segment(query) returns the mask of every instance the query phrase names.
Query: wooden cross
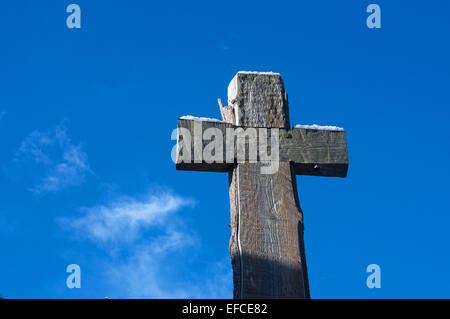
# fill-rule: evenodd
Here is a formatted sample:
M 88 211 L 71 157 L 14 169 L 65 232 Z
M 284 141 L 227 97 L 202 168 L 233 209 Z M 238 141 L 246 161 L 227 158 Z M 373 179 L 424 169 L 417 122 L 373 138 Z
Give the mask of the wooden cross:
M 273 73 L 239 72 L 233 79 L 228 88 L 228 107 L 220 107 L 223 121 L 210 121 L 186 117 L 178 119 L 176 165 L 176 170 L 185 170 L 229 172 L 229 187 L 231 218 L 231 235 L 229 248 L 233 267 L 234 298 L 310 298 L 303 238 L 303 214 L 299 204 L 296 183 L 296 174 L 307 175 L 345 177 L 348 169 L 347 145 L 345 131 L 337 129 L 301 128 L 290 129 L 288 101 L 281 75 Z M 263 174 L 262 169 L 271 163 L 258 156 L 256 161 L 249 158 L 241 159 L 233 144 L 232 154 L 227 150 L 225 144 L 217 144 L 213 153 L 215 159 L 202 158 L 202 152 L 213 139 L 210 133 L 205 139 L 205 131 L 212 128 L 216 139 L 238 127 L 247 128 L 270 128 L 270 133 L 263 138 L 279 135 L 279 152 L 277 160 L 277 170 L 270 174 Z M 262 132 L 258 129 L 256 137 L 249 134 L 245 142 L 246 152 L 254 143 L 260 141 Z M 276 152 L 272 144 L 270 152 Z

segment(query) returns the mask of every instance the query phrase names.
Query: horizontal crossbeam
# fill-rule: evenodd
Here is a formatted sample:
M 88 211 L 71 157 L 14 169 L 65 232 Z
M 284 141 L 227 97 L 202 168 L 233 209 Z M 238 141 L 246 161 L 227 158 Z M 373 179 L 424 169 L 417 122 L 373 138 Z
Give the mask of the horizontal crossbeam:
M 228 123 L 185 119 L 178 119 L 177 137 L 176 170 L 183 170 L 222 172 L 230 171 L 236 163 L 249 162 L 261 162 L 270 165 L 275 161 L 292 163 L 294 174 L 303 175 L 345 177 L 348 169 L 348 158 L 346 136 L 345 131 L 312 129 L 306 128 L 295 128 L 291 130 L 272 128 L 256 128 L 238 127 Z M 276 145 L 277 135 L 279 148 L 277 154 Z

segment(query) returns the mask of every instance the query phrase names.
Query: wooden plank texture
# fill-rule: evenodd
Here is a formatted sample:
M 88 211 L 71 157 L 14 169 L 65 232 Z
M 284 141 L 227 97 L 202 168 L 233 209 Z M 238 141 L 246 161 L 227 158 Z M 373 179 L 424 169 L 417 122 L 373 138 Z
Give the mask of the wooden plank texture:
M 284 84 L 281 75 L 276 73 L 268 74 L 249 72 L 238 72 L 228 86 L 228 102 L 235 110 L 235 121 L 233 124 L 240 126 L 253 127 L 276 127 L 290 129 L 289 116 L 287 95 L 285 91 Z
M 295 185 L 295 178 L 289 162 L 281 162 L 277 172 L 273 174 L 260 174 L 260 163 L 238 163 L 230 173 L 230 197 L 232 234 L 230 240 L 230 253 L 232 260 L 235 298 L 309 298 L 309 292 L 306 267 L 306 261 L 304 257 L 302 212 L 296 200 Z M 236 124 L 257 127 L 277 127 L 289 129 L 289 112 L 283 83 L 279 75 L 263 74 L 242 74 L 238 73 L 229 85 L 237 87 L 234 91 L 229 89 L 229 101 L 235 110 Z
M 348 161 L 346 137 L 345 131 L 318 130 L 312 129 L 296 128 L 291 130 L 279 129 L 279 140 L 280 144 L 279 153 L 279 161 L 294 163 L 294 173 L 300 175 L 309 175 L 324 176 L 345 177 L 347 172 L 348 165 Z M 178 119 L 178 134 L 181 135 L 182 129 L 186 129 L 191 136 L 191 143 L 185 147 L 190 147 L 191 161 L 183 162 L 181 155 L 183 151 L 182 143 L 177 144 L 181 147 L 177 148 L 176 167 L 179 170 L 184 170 L 226 172 L 230 170 L 237 161 L 237 138 L 235 141 L 233 150 L 234 161 L 231 163 L 227 163 L 226 156 L 226 139 L 227 129 L 234 129 L 238 127 L 229 123 L 219 122 L 213 122 Z M 221 160 L 213 163 L 207 163 L 202 157 L 202 162 L 194 163 L 194 141 L 197 137 L 194 128 L 195 123 L 201 127 L 200 134 L 201 146 L 203 150 L 212 141 L 201 138 L 206 130 L 213 128 L 220 130 L 224 140 Z M 245 153 L 248 161 L 249 147 L 249 142 L 246 138 Z M 268 129 L 267 140 L 270 147 L 271 130 Z M 259 130 L 256 129 L 257 137 L 259 139 Z M 178 140 L 183 140 L 180 135 Z M 258 161 L 260 160 L 258 152 Z
M 178 119 L 178 132 L 176 166 L 177 170 L 187 170 L 229 172 L 229 183 L 231 234 L 229 247 L 233 268 L 234 298 L 310 298 L 303 237 L 303 214 L 299 203 L 296 184 L 296 174 L 345 177 L 347 173 L 348 163 L 346 136 L 344 131 L 319 130 L 300 128 L 290 129 L 288 100 L 280 74 L 267 73 L 240 72 L 233 79 L 228 88 L 228 106 L 223 107 L 219 100 L 223 122 L 211 122 L 182 119 Z M 246 158 L 240 158 L 241 153 L 235 147 L 227 154 L 227 139 L 223 138 L 223 144 L 217 144 L 219 149 L 214 151 L 215 161 L 204 159 L 202 151 L 218 137 L 223 136 L 238 128 L 272 128 L 279 134 L 279 157 L 275 159 L 278 163 L 277 170 L 270 174 L 262 174 L 260 169 L 270 162 L 258 155 L 250 161 L 249 150 L 257 144 L 261 132 L 257 129 L 255 138 L 246 140 L 245 148 Z M 209 128 L 216 133 L 215 137 L 208 140 L 201 139 Z M 271 145 L 271 130 L 266 136 L 271 152 L 275 151 Z

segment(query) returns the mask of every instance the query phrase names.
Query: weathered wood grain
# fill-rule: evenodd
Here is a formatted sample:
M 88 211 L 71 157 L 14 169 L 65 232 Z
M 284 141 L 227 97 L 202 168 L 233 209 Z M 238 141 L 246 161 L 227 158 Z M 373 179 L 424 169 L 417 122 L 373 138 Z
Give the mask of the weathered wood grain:
M 289 114 L 287 96 L 282 78 L 280 74 L 244 73 L 240 72 L 235 75 L 228 87 L 228 99 L 229 105 L 235 109 L 235 121 L 233 124 L 240 126 L 253 127 L 276 127 L 289 129 Z
M 279 161 L 286 162 L 292 162 L 295 174 L 302 175 L 345 177 L 347 172 L 348 165 L 348 161 L 346 137 L 345 131 L 336 131 L 296 128 L 291 130 L 279 129 L 280 144 L 279 155 Z M 199 121 L 180 119 L 178 121 L 178 133 L 180 136 L 183 128 L 189 131 L 191 136 L 191 143 L 185 147 L 190 147 L 191 157 L 191 161 L 182 162 L 183 144 L 178 142 L 176 165 L 177 170 L 190 170 L 224 172 L 230 170 L 237 161 L 237 139 L 235 139 L 233 151 L 234 161 L 227 164 L 225 137 L 227 133 L 227 128 L 235 129 L 237 127 L 228 123 Z M 194 145 L 193 141 L 197 138 L 196 133 L 200 133 L 200 138 L 202 142 L 202 150 L 212 141 L 201 139 L 205 131 L 211 128 L 217 128 L 221 133 L 224 138 L 221 160 L 213 163 L 207 163 L 202 157 L 202 161 L 195 163 L 193 159 L 194 151 Z M 245 153 L 248 161 L 249 147 L 249 142 L 246 138 Z M 269 147 L 270 145 L 271 129 L 267 129 L 267 138 Z M 201 131 L 195 132 L 194 127 L 195 123 L 201 127 Z M 259 130 L 256 130 L 258 140 L 259 138 Z M 258 162 L 260 160 L 258 151 Z M 178 140 L 182 140 L 181 135 Z
M 231 123 L 235 123 L 234 112 L 233 108 L 230 106 L 223 106 L 220 98 L 219 97 L 218 102 L 222 118 L 225 122 Z
M 305 298 L 309 296 L 308 285 L 306 278 L 306 262 L 302 253 L 302 240 L 303 232 L 302 213 L 296 201 L 293 186 L 295 179 L 288 162 L 282 162 L 277 173 L 270 175 L 260 174 L 260 164 L 247 163 L 239 164 L 232 174 L 232 182 L 230 186 L 230 194 L 234 195 L 231 205 L 236 207 L 232 210 L 232 229 L 237 229 L 237 232 L 233 232 L 230 244 L 230 251 L 237 276 L 235 276 L 235 286 L 240 288 L 235 290 L 235 298 Z M 236 244 L 240 240 L 240 248 Z
M 228 88 L 228 107 L 223 107 L 219 101 L 223 122 L 201 122 L 182 119 L 178 119 L 178 133 L 176 166 L 177 170 L 187 170 L 229 172 L 229 183 L 231 234 L 229 247 L 233 268 L 234 298 L 310 298 L 303 235 L 303 215 L 298 198 L 295 174 L 346 177 L 348 162 L 346 136 L 344 131 L 332 131 L 298 128 L 290 130 L 288 101 L 281 76 L 277 74 L 238 73 L 231 82 Z M 209 162 L 198 156 L 212 141 L 201 139 L 206 130 L 211 128 L 218 134 L 224 136 L 228 130 L 239 128 L 278 128 L 280 138 L 278 168 L 273 174 L 261 174 L 261 167 L 267 165 L 258 154 L 254 163 L 248 157 L 240 158 L 236 148 L 233 148 L 228 159 L 226 142 L 221 145 L 222 156 L 217 155 L 215 162 Z M 250 139 L 245 142 L 245 151 L 247 155 L 259 137 L 257 129 L 256 139 Z M 187 131 L 190 140 L 184 140 Z M 266 138 L 271 141 L 270 131 Z M 185 158 L 187 154 L 193 155 L 189 159 Z
M 306 271 L 306 261 L 304 257 L 302 216 L 302 212 L 296 201 L 290 163 L 286 161 L 281 163 L 275 174 L 261 174 L 260 169 L 261 163 L 238 163 L 230 173 L 230 188 L 231 226 L 234 230 L 230 239 L 230 247 L 234 276 L 234 298 L 309 298 L 309 292 Z M 289 129 L 289 112 L 283 83 L 280 75 L 258 74 L 242 74 L 238 73 L 230 84 L 234 89 L 229 90 L 229 104 L 233 105 L 235 110 L 236 125 L 259 127 L 278 127 Z

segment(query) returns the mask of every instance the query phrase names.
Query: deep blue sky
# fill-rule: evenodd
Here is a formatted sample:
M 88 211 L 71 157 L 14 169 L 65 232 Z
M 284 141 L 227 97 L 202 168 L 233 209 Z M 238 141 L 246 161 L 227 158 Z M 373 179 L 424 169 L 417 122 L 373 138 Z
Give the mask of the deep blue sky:
M 228 83 L 239 70 L 280 72 L 289 95 L 291 124 L 337 125 L 346 128 L 350 162 L 348 178 L 298 177 L 300 202 L 304 212 L 306 250 L 312 298 L 450 298 L 450 244 L 449 155 L 450 85 L 449 2 L 445 0 L 419 1 L 213 1 L 16 1 L 4 2 L 0 10 L 0 293 L 7 298 L 232 297 L 231 265 L 228 253 L 229 219 L 227 174 L 176 171 L 169 155 L 174 142 L 169 138 L 179 116 L 190 115 L 220 118 L 216 98 L 225 101 Z M 66 288 L 66 265 L 79 264 L 83 273 L 81 289 Z M 67 4 L 78 3 L 82 11 L 82 29 L 66 28 Z M 379 264 L 382 272 L 381 289 L 366 288 L 366 265 Z M 368 29 L 366 7 L 372 2 L 381 6 L 382 29 Z

